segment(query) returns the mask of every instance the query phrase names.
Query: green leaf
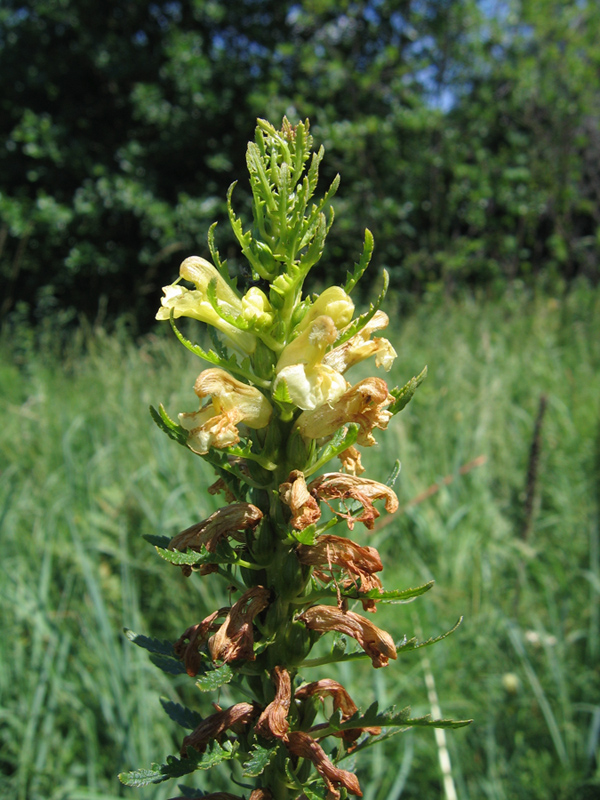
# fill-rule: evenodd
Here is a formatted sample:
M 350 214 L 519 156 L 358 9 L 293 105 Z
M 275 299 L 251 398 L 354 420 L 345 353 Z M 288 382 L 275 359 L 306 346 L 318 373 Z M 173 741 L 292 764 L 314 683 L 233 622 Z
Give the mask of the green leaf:
M 155 547 L 168 548 L 171 540 L 170 537 L 166 536 L 149 534 L 142 534 L 142 538 L 143 538 Z
M 315 543 L 317 536 L 317 531 L 315 523 L 309 525 L 301 531 L 289 530 L 288 534 L 289 538 L 298 543 L 304 545 L 312 545 Z
M 366 592 L 361 592 L 354 588 L 346 590 L 342 589 L 341 595 L 353 599 L 374 599 L 386 603 L 403 603 L 408 602 L 412 599 L 425 593 L 433 587 L 435 581 L 431 581 L 418 587 L 401 590 L 393 590 L 387 591 L 376 589 L 372 589 Z
M 202 721 L 202 716 L 195 711 L 165 698 L 160 698 L 161 705 L 167 714 L 171 719 L 182 727 L 188 730 L 194 730 Z
M 157 667 L 167 674 L 174 675 L 186 674 L 186 670 L 184 665 L 181 661 L 158 654 L 150 654 L 150 661 Z
M 360 427 L 355 423 L 351 423 L 339 429 L 333 436 L 329 443 L 324 446 L 316 462 L 305 471 L 305 477 L 310 476 L 330 460 L 344 451 L 356 442 Z
M 387 409 L 394 415 L 403 410 L 413 397 L 417 389 L 427 376 L 427 365 L 418 375 L 412 378 L 401 388 L 397 387 L 391 390 L 390 394 L 395 398 L 394 402 Z
M 383 272 L 383 286 L 382 290 L 374 303 L 370 304 L 369 309 L 357 318 L 345 328 L 343 334 L 333 343 L 336 347 L 344 343 L 361 331 L 372 318 L 379 309 L 385 298 L 389 284 L 389 273 L 384 269 Z
M 150 405 L 150 413 L 156 425 L 172 439 L 184 446 L 187 446 L 188 432 L 172 420 L 168 415 L 161 403 L 158 410 Z
M 391 488 L 393 487 L 400 473 L 401 469 L 401 462 L 398 460 L 396 460 L 393 468 L 388 478 L 386 479 L 385 484 Z
M 244 777 L 256 777 L 261 774 L 273 758 L 277 752 L 278 747 L 278 743 L 269 747 L 264 747 L 258 744 L 255 744 L 249 754 L 248 758 L 242 767 Z
M 178 758 L 174 756 L 168 756 L 166 764 L 161 765 L 153 763 L 150 769 L 142 769 L 126 773 L 121 773 L 118 778 L 123 784 L 136 788 L 159 783 L 188 774 L 200 769 L 205 770 L 209 769 L 224 761 L 232 758 L 235 752 L 231 742 L 225 742 L 222 747 L 217 741 L 211 741 L 204 752 L 199 754 L 194 748 L 188 748 L 186 758 Z
M 422 727 L 459 728 L 468 725 L 473 720 L 432 719 L 430 715 L 417 718 L 410 718 L 410 707 L 406 707 L 399 711 L 393 705 L 380 713 L 377 700 L 362 714 L 359 710 L 350 718 L 342 722 L 339 709 L 328 719 L 329 727 L 324 731 L 319 732 L 321 737 L 327 735 L 326 731 L 335 732 L 367 727 Z
M 307 800 L 326 800 L 328 796 L 330 796 L 325 786 L 322 786 L 318 783 L 311 786 L 311 787 L 306 786 L 302 788 Z
M 152 653 L 170 657 L 174 659 L 175 657 L 173 645 L 170 641 L 151 638 L 144 635 L 138 634 L 127 628 L 123 628 L 125 636 L 132 642 L 138 646 Z
M 201 691 L 213 691 L 230 682 L 233 677 L 234 673 L 229 664 L 225 664 L 213 669 L 208 669 L 204 672 L 196 675 L 196 686 Z
M 461 616 L 453 627 L 448 631 L 436 637 L 433 637 L 420 643 L 415 637 L 408 639 L 404 638 L 402 642 L 396 644 L 396 648 L 397 652 L 404 651 L 409 651 L 432 645 L 444 639 L 453 633 L 459 626 L 462 623 L 463 617 Z
M 344 289 L 349 295 L 360 279 L 370 263 L 374 247 L 374 239 L 370 229 L 365 229 L 365 236 L 363 250 L 359 263 L 355 263 L 353 273 L 347 273 L 347 280 Z

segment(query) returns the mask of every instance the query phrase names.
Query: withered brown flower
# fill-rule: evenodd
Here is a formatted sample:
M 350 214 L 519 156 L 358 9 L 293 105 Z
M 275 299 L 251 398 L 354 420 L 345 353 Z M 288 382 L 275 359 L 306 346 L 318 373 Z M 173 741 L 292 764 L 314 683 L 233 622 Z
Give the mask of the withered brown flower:
M 260 586 L 256 586 L 247 590 L 229 610 L 227 617 L 221 626 L 209 641 L 209 648 L 214 661 L 228 662 L 240 659 L 255 660 L 255 655 L 253 649 L 254 640 L 253 629 L 253 619 L 269 604 L 270 590 Z
M 201 666 L 201 661 L 199 649 L 204 643 L 208 637 L 209 633 L 218 630 L 219 624 L 215 622 L 219 617 L 227 616 L 230 607 L 224 607 L 212 613 L 199 623 L 189 627 L 174 644 L 173 648 L 176 655 L 183 660 L 185 665 L 187 674 L 192 677 L 196 676 Z
M 258 707 L 254 704 L 243 702 L 224 710 L 219 710 L 202 721 L 192 733 L 183 738 L 181 750 L 182 757 L 186 757 L 188 747 L 192 747 L 202 753 L 210 741 L 219 738 L 227 729 L 243 727 L 249 723 L 259 712 Z
M 357 440 L 358 445 L 369 446 L 377 444 L 371 432 L 374 428 L 385 429 L 393 414 L 385 409 L 395 399 L 388 391 L 387 384 L 381 378 L 369 377 L 352 386 L 334 402 L 322 405 L 313 410 L 305 411 L 300 415 L 296 424 L 299 431 L 305 438 L 318 439 L 330 437 L 346 423 L 357 423 L 360 427 Z
M 254 728 L 256 733 L 267 738 L 275 738 L 282 739 L 289 729 L 289 723 L 287 718 L 291 701 L 291 679 L 289 673 L 284 668 L 277 666 L 273 669 L 272 678 L 276 688 L 276 694 L 274 699 L 264 710 Z
M 380 515 L 372 503 L 377 499 L 385 499 L 385 509 L 390 513 L 395 512 L 399 506 L 397 496 L 390 487 L 372 480 L 342 473 L 326 473 L 312 481 L 307 488 L 311 495 L 326 502 L 337 499 L 344 501 L 348 499 L 355 500 L 361 503 L 363 507 L 363 512 L 360 516 L 356 517 L 349 513 L 343 514 L 333 509 L 334 513 L 346 518 L 349 529 L 352 530 L 356 522 L 362 522 L 369 530 L 373 529 L 375 521 Z
M 183 552 L 188 548 L 200 552 L 203 547 L 210 552 L 214 552 L 221 538 L 228 535 L 239 540 L 238 532 L 250 528 L 254 528 L 263 517 L 262 511 L 252 504 L 240 502 L 231 504 L 218 509 L 208 518 L 187 528 L 172 539 L 168 546 L 170 550 L 179 550 Z
M 288 733 L 284 739 L 286 746 L 291 753 L 297 756 L 311 761 L 325 782 L 329 791 L 334 798 L 339 798 L 340 794 L 336 787 L 342 786 L 350 793 L 359 797 L 363 796 L 358 779 L 354 774 L 335 766 L 329 759 L 321 746 L 308 733 L 301 731 L 294 731 Z
M 329 679 L 323 679 L 307 684 L 299 688 L 295 693 L 295 699 L 303 699 L 314 696 L 323 697 L 328 696 L 332 697 L 334 710 L 339 710 L 341 714 L 341 720 L 345 721 L 351 718 L 357 711 L 357 707 L 344 687 L 336 681 Z M 337 732 L 331 735 L 342 737 L 347 744 L 348 752 L 353 749 L 351 745 L 365 732 L 371 735 L 377 735 L 381 733 L 381 727 L 359 727 Z M 312 727 L 310 733 L 318 737 L 319 731 L 330 726 L 326 723 Z
M 302 530 L 309 525 L 318 521 L 321 515 L 319 505 L 313 496 L 309 493 L 303 473 L 298 470 L 294 470 L 290 474 L 287 482 L 282 483 L 279 488 L 280 500 L 290 507 L 292 514 L 290 523 L 296 530 Z
M 339 566 L 351 577 L 344 585 L 356 584 L 356 580 L 360 579 L 360 592 L 366 592 L 374 588 L 381 588 L 381 581 L 374 573 L 382 570 L 383 566 L 378 551 L 374 548 L 366 546 L 361 546 L 349 539 L 333 535 L 326 534 L 319 537 L 313 546 L 301 545 L 297 547 L 296 552 L 300 563 L 316 567 L 315 576 L 321 580 L 327 581 L 333 577 L 331 572 L 333 565 Z M 375 600 L 363 599 L 363 609 L 375 612 Z M 329 574 L 322 569 L 329 565 Z
M 375 668 L 387 666 L 390 658 L 394 660 L 397 658 L 395 645 L 391 636 L 365 618 L 351 611 L 344 611 L 334 606 L 318 605 L 306 610 L 299 618 L 309 629 L 322 632 L 336 631 L 355 638 L 371 659 Z
M 342 465 L 342 469 L 348 474 L 355 475 L 360 475 L 365 472 L 365 468 L 362 465 L 360 452 L 355 446 L 351 446 L 338 455 Z

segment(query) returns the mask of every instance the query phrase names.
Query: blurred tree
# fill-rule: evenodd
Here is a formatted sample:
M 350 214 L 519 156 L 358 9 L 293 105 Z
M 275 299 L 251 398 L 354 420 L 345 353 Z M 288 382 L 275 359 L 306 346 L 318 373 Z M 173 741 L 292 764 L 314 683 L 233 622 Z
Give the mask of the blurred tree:
M 151 323 L 158 287 L 171 280 L 183 255 L 205 252 L 205 234 L 211 221 L 225 219 L 224 197 L 228 185 L 244 171 L 242 159 L 256 116 L 310 118 L 316 139 L 328 149 L 327 169 L 344 175 L 336 203 L 344 211 L 328 242 L 327 261 L 336 269 L 356 259 L 363 226 L 370 226 L 376 237 L 375 263 L 389 267 L 395 287 L 410 291 L 503 283 L 515 277 L 598 275 L 600 213 L 598 47 L 600 8 L 594 0 L 508 0 L 494 4 L 477 0 L 210 0 L 102 0 L 5 0 L 0 9 L 0 66 L 4 80 L 0 107 L 0 275 L 3 285 L 0 316 L 26 303 L 31 315 L 72 308 L 92 318 L 130 313 L 142 329 Z M 216 233 L 222 254 L 235 261 L 237 250 L 226 225 Z M 240 185 L 234 197 L 237 209 L 247 209 L 248 188 Z

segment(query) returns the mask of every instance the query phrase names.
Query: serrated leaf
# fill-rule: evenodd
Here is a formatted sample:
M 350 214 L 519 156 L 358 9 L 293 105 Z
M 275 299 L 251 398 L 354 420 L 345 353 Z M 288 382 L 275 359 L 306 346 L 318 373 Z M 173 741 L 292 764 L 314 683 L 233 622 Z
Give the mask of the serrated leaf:
M 204 563 L 212 563 L 205 560 L 207 554 L 204 553 L 199 553 L 188 548 L 188 549 L 185 553 L 177 550 L 171 550 L 157 546 L 155 549 L 162 558 L 172 564 L 177 565 L 194 565 Z M 208 554 L 212 559 L 214 554 Z
M 278 380 L 276 388 L 272 395 L 272 399 L 278 403 L 287 404 L 293 404 L 293 401 L 291 397 L 288 389 L 286 380 L 282 378 Z
M 230 682 L 233 677 L 234 673 L 229 664 L 224 664 L 214 669 L 210 669 L 205 672 L 201 673 L 196 676 L 196 686 L 201 691 L 212 691 Z
M 167 549 L 171 541 L 170 537 L 150 534 L 142 534 L 142 538 L 143 538 L 148 542 L 156 547 L 159 547 Z
M 249 754 L 248 758 L 242 767 L 244 777 L 256 777 L 262 773 L 276 754 L 278 747 L 278 743 L 269 747 L 264 747 L 258 744 L 255 744 Z
M 416 637 L 409 639 L 405 639 L 396 645 L 396 649 L 397 653 L 401 651 L 409 651 L 432 645 L 444 639 L 453 633 L 459 626 L 462 623 L 463 617 L 461 616 L 453 627 L 448 631 L 436 637 L 433 637 L 425 641 L 419 643 Z
M 158 410 L 152 406 L 149 407 L 152 418 L 156 425 L 173 440 L 184 446 L 187 446 L 188 432 L 183 428 L 175 423 L 168 415 L 161 403 Z
M 169 700 L 165 698 L 160 698 L 161 705 L 167 714 L 171 719 L 182 727 L 188 730 L 194 730 L 202 721 L 202 717 L 197 712 L 182 705 Z
M 393 487 L 401 471 L 401 462 L 398 460 L 396 460 L 393 468 L 389 476 L 385 482 L 385 484 L 391 488 Z
M 153 664 L 164 672 L 170 675 L 175 675 L 186 674 L 186 670 L 183 662 L 160 654 L 150 653 L 150 660 Z
M 341 595 L 353 599 L 374 599 L 384 603 L 398 603 L 407 602 L 412 599 L 425 593 L 433 587 L 435 581 L 431 581 L 418 587 L 401 590 L 392 590 L 388 591 L 380 590 L 375 588 L 365 592 L 361 592 L 355 589 L 341 590 Z
M 370 263 L 374 247 L 374 241 L 372 233 L 369 229 L 365 229 L 365 235 L 363 251 L 359 262 L 354 264 L 354 269 L 352 273 L 347 272 L 347 280 L 344 289 L 349 295 L 360 279 Z
M 322 787 L 314 784 L 310 787 L 304 785 L 303 789 L 304 794 L 308 800 L 327 800 L 327 797 L 330 796 L 325 786 Z M 316 791 L 317 788 L 322 791 Z
M 132 642 L 138 646 L 152 653 L 173 658 L 175 658 L 173 644 L 169 641 L 152 638 L 136 633 L 130 629 L 124 628 L 125 636 Z
M 385 298 L 389 284 L 389 273 L 384 269 L 383 272 L 383 286 L 382 290 L 376 299 L 374 303 L 370 304 L 369 309 L 358 317 L 344 329 L 343 333 L 334 343 L 336 347 L 344 343 L 361 331 L 372 318 L 379 309 Z
M 217 741 L 211 741 L 203 753 L 199 753 L 192 748 L 188 748 L 186 758 L 178 758 L 174 756 L 168 756 L 166 765 L 152 764 L 151 768 L 137 770 L 119 775 L 119 780 L 125 785 L 137 788 L 159 783 L 191 773 L 199 769 L 206 770 L 224 761 L 233 758 L 234 750 L 230 742 L 225 742 L 222 747 Z
M 325 730 L 340 731 L 369 727 L 425 727 L 458 728 L 470 724 L 471 720 L 432 719 L 430 715 L 417 718 L 410 718 L 410 707 L 406 707 L 397 712 L 394 705 L 382 712 L 378 711 L 378 703 L 374 702 L 363 714 L 359 710 L 350 718 L 342 722 L 338 711 L 329 719 L 329 727 Z M 327 735 L 324 731 L 320 731 L 321 736 Z
M 314 523 L 309 525 L 301 531 L 289 530 L 289 536 L 296 542 L 303 545 L 312 545 L 316 542 L 317 534 L 316 526 Z
M 419 375 L 412 378 L 401 388 L 397 387 L 391 390 L 390 394 L 395 398 L 394 402 L 387 409 L 394 415 L 402 411 L 411 400 L 419 386 L 427 376 L 427 367 L 426 365 Z

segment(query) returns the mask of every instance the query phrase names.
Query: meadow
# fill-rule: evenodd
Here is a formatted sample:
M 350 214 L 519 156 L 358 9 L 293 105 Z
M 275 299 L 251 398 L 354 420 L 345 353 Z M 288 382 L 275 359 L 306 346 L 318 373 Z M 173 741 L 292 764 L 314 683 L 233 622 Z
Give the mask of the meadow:
M 354 532 L 382 552 L 385 588 L 406 588 L 435 578 L 435 588 L 412 603 L 379 608 L 377 623 L 395 636 L 427 638 L 447 631 L 463 616 L 461 627 L 441 643 L 402 655 L 384 671 L 345 664 L 340 676 L 358 704 L 411 705 L 414 715 L 429 713 L 437 701 L 444 717 L 474 718 L 472 726 L 445 734 L 450 766 L 444 783 L 439 756 L 444 743 L 430 730 L 408 731 L 365 753 L 358 768 L 366 800 L 427 798 L 561 800 L 597 797 L 600 781 L 600 292 L 582 284 L 563 297 L 533 296 L 513 290 L 501 300 L 426 301 L 405 318 L 388 306 L 394 329 L 387 334 L 399 352 L 389 381 L 402 384 L 428 364 L 429 376 L 412 401 L 364 458 L 370 476 L 385 481 L 398 457 L 403 466 L 396 486 L 402 509 L 390 522 L 382 516 L 374 533 Z M 0 543 L 0 793 L 16 800 L 112 800 L 118 797 L 163 800 L 179 793 L 174 783 L 140 790 L 122 788 L 117 772 L 148 765 L 179 749 L 181 733 L 161 709 L 159 698 L 190 697 L 190 680 L 161 673 L 123 634 L 123 628 L 171 641 L 227 596 L 217 576 L 186 578 L 159 559 L 142 534 L 172 535 L 213 511 L 219 501 L 205 492 L 213 477 L 200 460 L 165 437 L 152 423 L 147 406 L 163 402 L 170 413 L 197 408 L 192 385 L 203 364 L 176 343 L 167 326 L 135 343 L 125 332 L 79 329 L 64 343 L 49 323 L 44 329 L 5 336 L 0 343 Z M 539 455 L 530 457 L 542 395 L 546 406 L 535 438 Z

